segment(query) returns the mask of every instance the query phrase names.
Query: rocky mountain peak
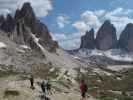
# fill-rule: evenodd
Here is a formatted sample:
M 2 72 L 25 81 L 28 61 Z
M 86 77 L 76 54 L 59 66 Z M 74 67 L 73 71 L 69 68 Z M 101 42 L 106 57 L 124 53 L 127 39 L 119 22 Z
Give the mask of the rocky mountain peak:
M 94 34 L 94 29 L 92 28 L 91 30 L 86 32 L 86 36 L 91 36 L 89 35 L 93 36 Z
M 94 49 L 95 48 L 95 44 L 94 33 L 94 29 L 92 28 L 89 32 L 87 31 L 85 35 L 81 37 L 81 43 L 80 48 L 90 49 Z
M 34 17 L 35 19 L 35 15 L 30 3 L 29 2 L 25 2 L 27 3 L 24 3 L 22 7 L 20 12 L 22 16 L 23 17 L 27 17 L 25 16 L 30 15 L 30 17 Z
M 114 24 L 110 24 L 112 23 L 108 20 L 106 20 L 103 25 L 102 25 L 98 31 L 96 38 L 96 48 L 100 50 L 106 50 L 111 49 L 116 47 L 117 43 L 116 29 L 115 28 L 113 25 Z
M 17 9 L 14 17 L 13 17 L 9 14 L 8 13 L 7 17 L 4 22 L 1 23 L 1 25 L 0 29 L 6 32 L 9 38 L 10 38 L 16 43 L 22 45 L 27 45 L 32 48 L 34 49 L 38 48 L 36 44 L 34 42 L 33 35 L 37 40 L 38 38 L 38 43 L 43 47 L 51 51 L 56 51 L 54 50 L 58 47 L 58 43 L 55 41 L 53 41 L 49 31 L 46 25 L 39 21 L 36 17 L 30 4 L 31 3 L 24 3 L 21 9 Z
M 122 32 L 120 36 L 119 43 L 118 42 L 119 48 L 120 48 L 124 50 L 131 51 L 133 51 L 133 44 L 132 46 L 133 40 L 133 24 L 132 23 L 128 23 L 130 24 L 127 24 L 125 28 Z
M 37 20 L 33 10 L 30 4 L 31 3 L 25 2 L 27 3 L 24 3 L 21 9 L 22 10 L 17 9 L 15 15 L 15 19 L 19 21 L 23 20 L 27 26 L 32 27 L 32 23 L 33 25 L 36 21 Z
M 21 10 L 25 12 L 29 11 L 33 12 L 31 5 L 29 2 L 25 2 L 23 5 Z
M 112 24 L 111 24 L 110 20 L 104 20 L 106 21 L 102 24 L 105 25 L 114 25 Z

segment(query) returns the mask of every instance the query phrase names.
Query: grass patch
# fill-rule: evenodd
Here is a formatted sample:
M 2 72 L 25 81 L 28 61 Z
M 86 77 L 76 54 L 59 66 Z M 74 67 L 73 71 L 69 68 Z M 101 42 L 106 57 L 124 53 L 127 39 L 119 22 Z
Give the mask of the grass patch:
M 132 86 L 133 80 L 133 69 L 128 70 L 127 72 L 123 73 L 121 73 L 121 76 L 114 75 L 116 74 L 110 76 L 106 75 L 98 75 L 94 73 L 89 72 L 83 73 L 82 73 L 79 71 L 76 72 L 80 72 L 78 74 L 76 79 L 78 83 L 81 79 L 84 79 L 88 85 L 88 88 L 92 88 L 93 89 L 89 89 L 88 92 L 88 93 L 92 94 L 90 93 L 98 93 L 97 95 L 97 99 L 98 98 L 101 100 L 116 100 L 114 99 L 119 100 L 133 100 L 133 97 L 130 97 L 130 95 L 128 96 L 123 95 L 125 94 L 118 94 L 120 95 L 113 93 L 107 93 L 108 90 L 119 91 L 123 92 L 124 91 L 125 93 L 129 91 L 133 91 L 133 84 Z M 99 94 L 99 90 L 100 91 L 106 91 L 102 94 Z M 100 82 L 97 80 L 101 80 Z M 96 87 L 98 88 L 93 88 Z
M 55 70 L 51 72 L 50 70 L 54 67 L 52 65 L 48 63 L 49 64 L 42 63 L 38 65 L 34 65 L 33 68 L 33 75 L 37 77 L 39 77 L 43 79 L 46 79 L 47 77 L 55 79 L 56 78 L 57 78 L 59 71 L 59 69 L 57 68 L 53 69 Z
M 4 94 L 4 98 L 11 96 L 19 96 L 20 95 L 19 91 L 15 90 L 5 90 Z
M 18 73 L 17 72 L 9 71 L 0 71 L 0 78 L 3 77 L 7 77 L 11 75 L 18 75 Z

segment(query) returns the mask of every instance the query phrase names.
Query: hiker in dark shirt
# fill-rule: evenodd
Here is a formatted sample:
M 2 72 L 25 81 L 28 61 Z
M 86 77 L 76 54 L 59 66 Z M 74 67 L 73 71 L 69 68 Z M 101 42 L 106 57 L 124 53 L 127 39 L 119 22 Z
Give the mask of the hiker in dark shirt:
M 80 88 L 82 99 L 80 100 L 86 100 L 87 87 L 88 89 L 87 85 L 84 80 L 81 80 L 80 84 Z
M 46 80 L 41 83 L 41 88 L 43 92 L 43 94 L 41 98 L 43 98 L 45 100 L 50 100 L 50 97 L 48 97 L 47 92 L 47 84 Z
M 34 79 L 33 75 L 31 75 L 30 80 L 31 86 L 30 87 L 31 89 L 35 89 L 34 84 Z
M 46 83 L 46 87 L 47 93 L 52 95 L 51 86 L 51 84 L 49 80 L 47 80 Z
M 41 84 L 41 88 L 44 94 L 46 95 L 46 84 L 44 80 Z

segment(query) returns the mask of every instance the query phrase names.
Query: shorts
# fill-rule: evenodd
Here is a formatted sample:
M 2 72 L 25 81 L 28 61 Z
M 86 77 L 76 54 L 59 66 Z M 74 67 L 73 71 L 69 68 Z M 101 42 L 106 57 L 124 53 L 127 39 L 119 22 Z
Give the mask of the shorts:
M 84 99 L 86 96 L 86 92 L 82 92 L 81 95 Z

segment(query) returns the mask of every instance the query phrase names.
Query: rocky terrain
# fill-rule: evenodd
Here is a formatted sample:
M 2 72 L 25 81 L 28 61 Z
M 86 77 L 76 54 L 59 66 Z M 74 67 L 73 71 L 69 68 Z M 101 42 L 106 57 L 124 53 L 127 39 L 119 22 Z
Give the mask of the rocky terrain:
M 80 67 L 79 62 L 77 61 L 73 58 L 67 53 L 64 50 L 60 49 L 57 42 L 53 40 L 47 26 L 40 22 L 36 17 L 29 3 L 24 3 L 23 7 L 22 8 L 17 10 L 14 16 L 11 16 L 9 13 L 6 18 L 2 16 L 0 18 L 0 90 L 1 88 L 0 96 L 0 100 L 40 100 L 45 99 L 40 97 L 40 96 L 42 92 L 40 88 L 41 87 L 37 85 L 37 82 L 41 82 L 43 80 L 47 77 L 51 79 L 60 79 L 60 75 L 61 75 L 67 72 L 67 74 L 71 76 L 72 78 L 76 77 L 76 72 L 73 68 Z M 36 90 L 34 91 L 29 88 L 29 78 L 28 78 L 30 75 L 34 75 L 38 81 L 36 81 Z M 57 92 L 56 90 L 57 94 L 56 92 L 52 97 L 51 96 L 52 100 L 57 100 L 62 99 L 66 94 L 66 100 L 70 99 L 69 98 L 67 98 L 67 93 L 64 92 L 64 96 L 60 95 L 61 91 Z M 70 98 L 75 98 L 75 94 L 79 99 L 79 91 L 75 92 L 73 91 L 70 93 L 74 94 Z M 58 88 L 62 90 L 66 87 L 60 88 L 62 87 L 57 87 L 58 90 Z M 26 78 L 21 78 L 24 76 L 26 76 Z M 66 90 L 69 92 L 69 89 Z M 19 76 L 23 76 L 21 77 L 17 77 Z
M 46 25 L 40 22 L 36 17 L 30 5 L 30 3 L 24 3 L 23 7 L 21 9 L 17 9 L 15 15 L 13 16 L 12 17 L 9 13 L 5 19 L 2 15 L 0 18 L 0 43 L 5 45 L 5 46 L 0 48 L 0 55 L 1 53 L 0 60 L 0 68 L 3 70 L 10 70 L 19 72 L 30 73 L 35 71 L 36 70 L 32 71 L 34 69 L 39 69 L 41 65 L 41 67 L 46 66 L 62 68 L 69 69 L 69 70 L 73 68 L 71 66 L 75 67 L 79 65 L 75 63 L 70 56 L 58 47 L 58 43 L 52 39 L 51 35 Z
M 30 84 L 28 78 L 28 76 L 24 75 L 19 75 L 14 74 L 14 75 L 0 77 L 0 90 L 1 88 L 0 95 L 0 100 L 19 100 L 17 99 L 22 100 L 45 100 L 43 96 L 44 95 L 39 84 L 41 81 L 42 83 L 42 79 L 38 78 L 35 79 L 35 88 L 33 91 L 30 87 Z M 52 89 L 52 95 L 47 95 L 50 99 L 51 100 L 73 100 L 77 99 L 75 100 L 80 100 L 81 96 L 80 98 L 80 93 L 78 88 L 78 84 L 74 83 L 70 83 L 69 81 L 60 79 L 61 80 L 51 79 Z M 88 96 L 89 100 L 96 100 L 98 99 L 94 99 L 92 96 Z M 70 84 L 72 85 L 69 85 Z
M 132 36 L 127 36 L 130 41 L 125 40 L 121 41 L 122 37 L 127 37 L 124 35 L 128 33 L 131 35 L 131 33 L 126 31 L 128 30 L 132 31 L 132 24 L 127 25 L 127 28 L 123 32 L 120 38 L 119 42 L 117 41 L 116 36 L 116 30 L 109 20 L 105 22 L 98 31 L 96 39 L 94 37 L 94 29 L 92 29 L 83 36 L 82 35 L 80 49 L 71 51 L 66 51 L 60 48 L 57 42 L 53 40 L 49 31 L 46 25 L 38 20 L 31 7 L 30 3 L 24 3 L 21 9 L 17 9 L 14 16 L 9 14 L 8 13 L 7 17 L 0 16 L 0 91 L 0 100 L 45 100 L 42 96 L 42 91 L 39 85 L 40 82 L 48 77 L 52 83 L 52 87 L 54 94 L 50 96 L 51 100 L 80 100 L 79 83 L 80 79 L 85 79 L 89 86 L 87 100 L 107 100 L 110 98 L 109 100 L 127 100 L 125 98 L 132 98 L 132 94 L 133 90 L 132 83 L 133 82 L 132 77 L 133 76 L 132 69 L 132 57 L 130 61 L 126 59 L 119 53 L 118 57 L 122 57 L 122 60 L 117 59 L 112 57 L 112 51 L 102 52 L 106 50 L 118 47 L 128 49 L 126 50 L 132 51 L 132 46 L 131 44 L 132 40 Z M 30 89 L 29 84 L 29 76 L 32 75 L 35 77 L 35 90 Z M 97 52 L 91 51 L 86 51 L 89 49 L 96 49 L 102 50 Z M 117 55 L 115 53 L 113 50 L 113 55 Z M 109 56 L 113 58 L 109 58 Z

